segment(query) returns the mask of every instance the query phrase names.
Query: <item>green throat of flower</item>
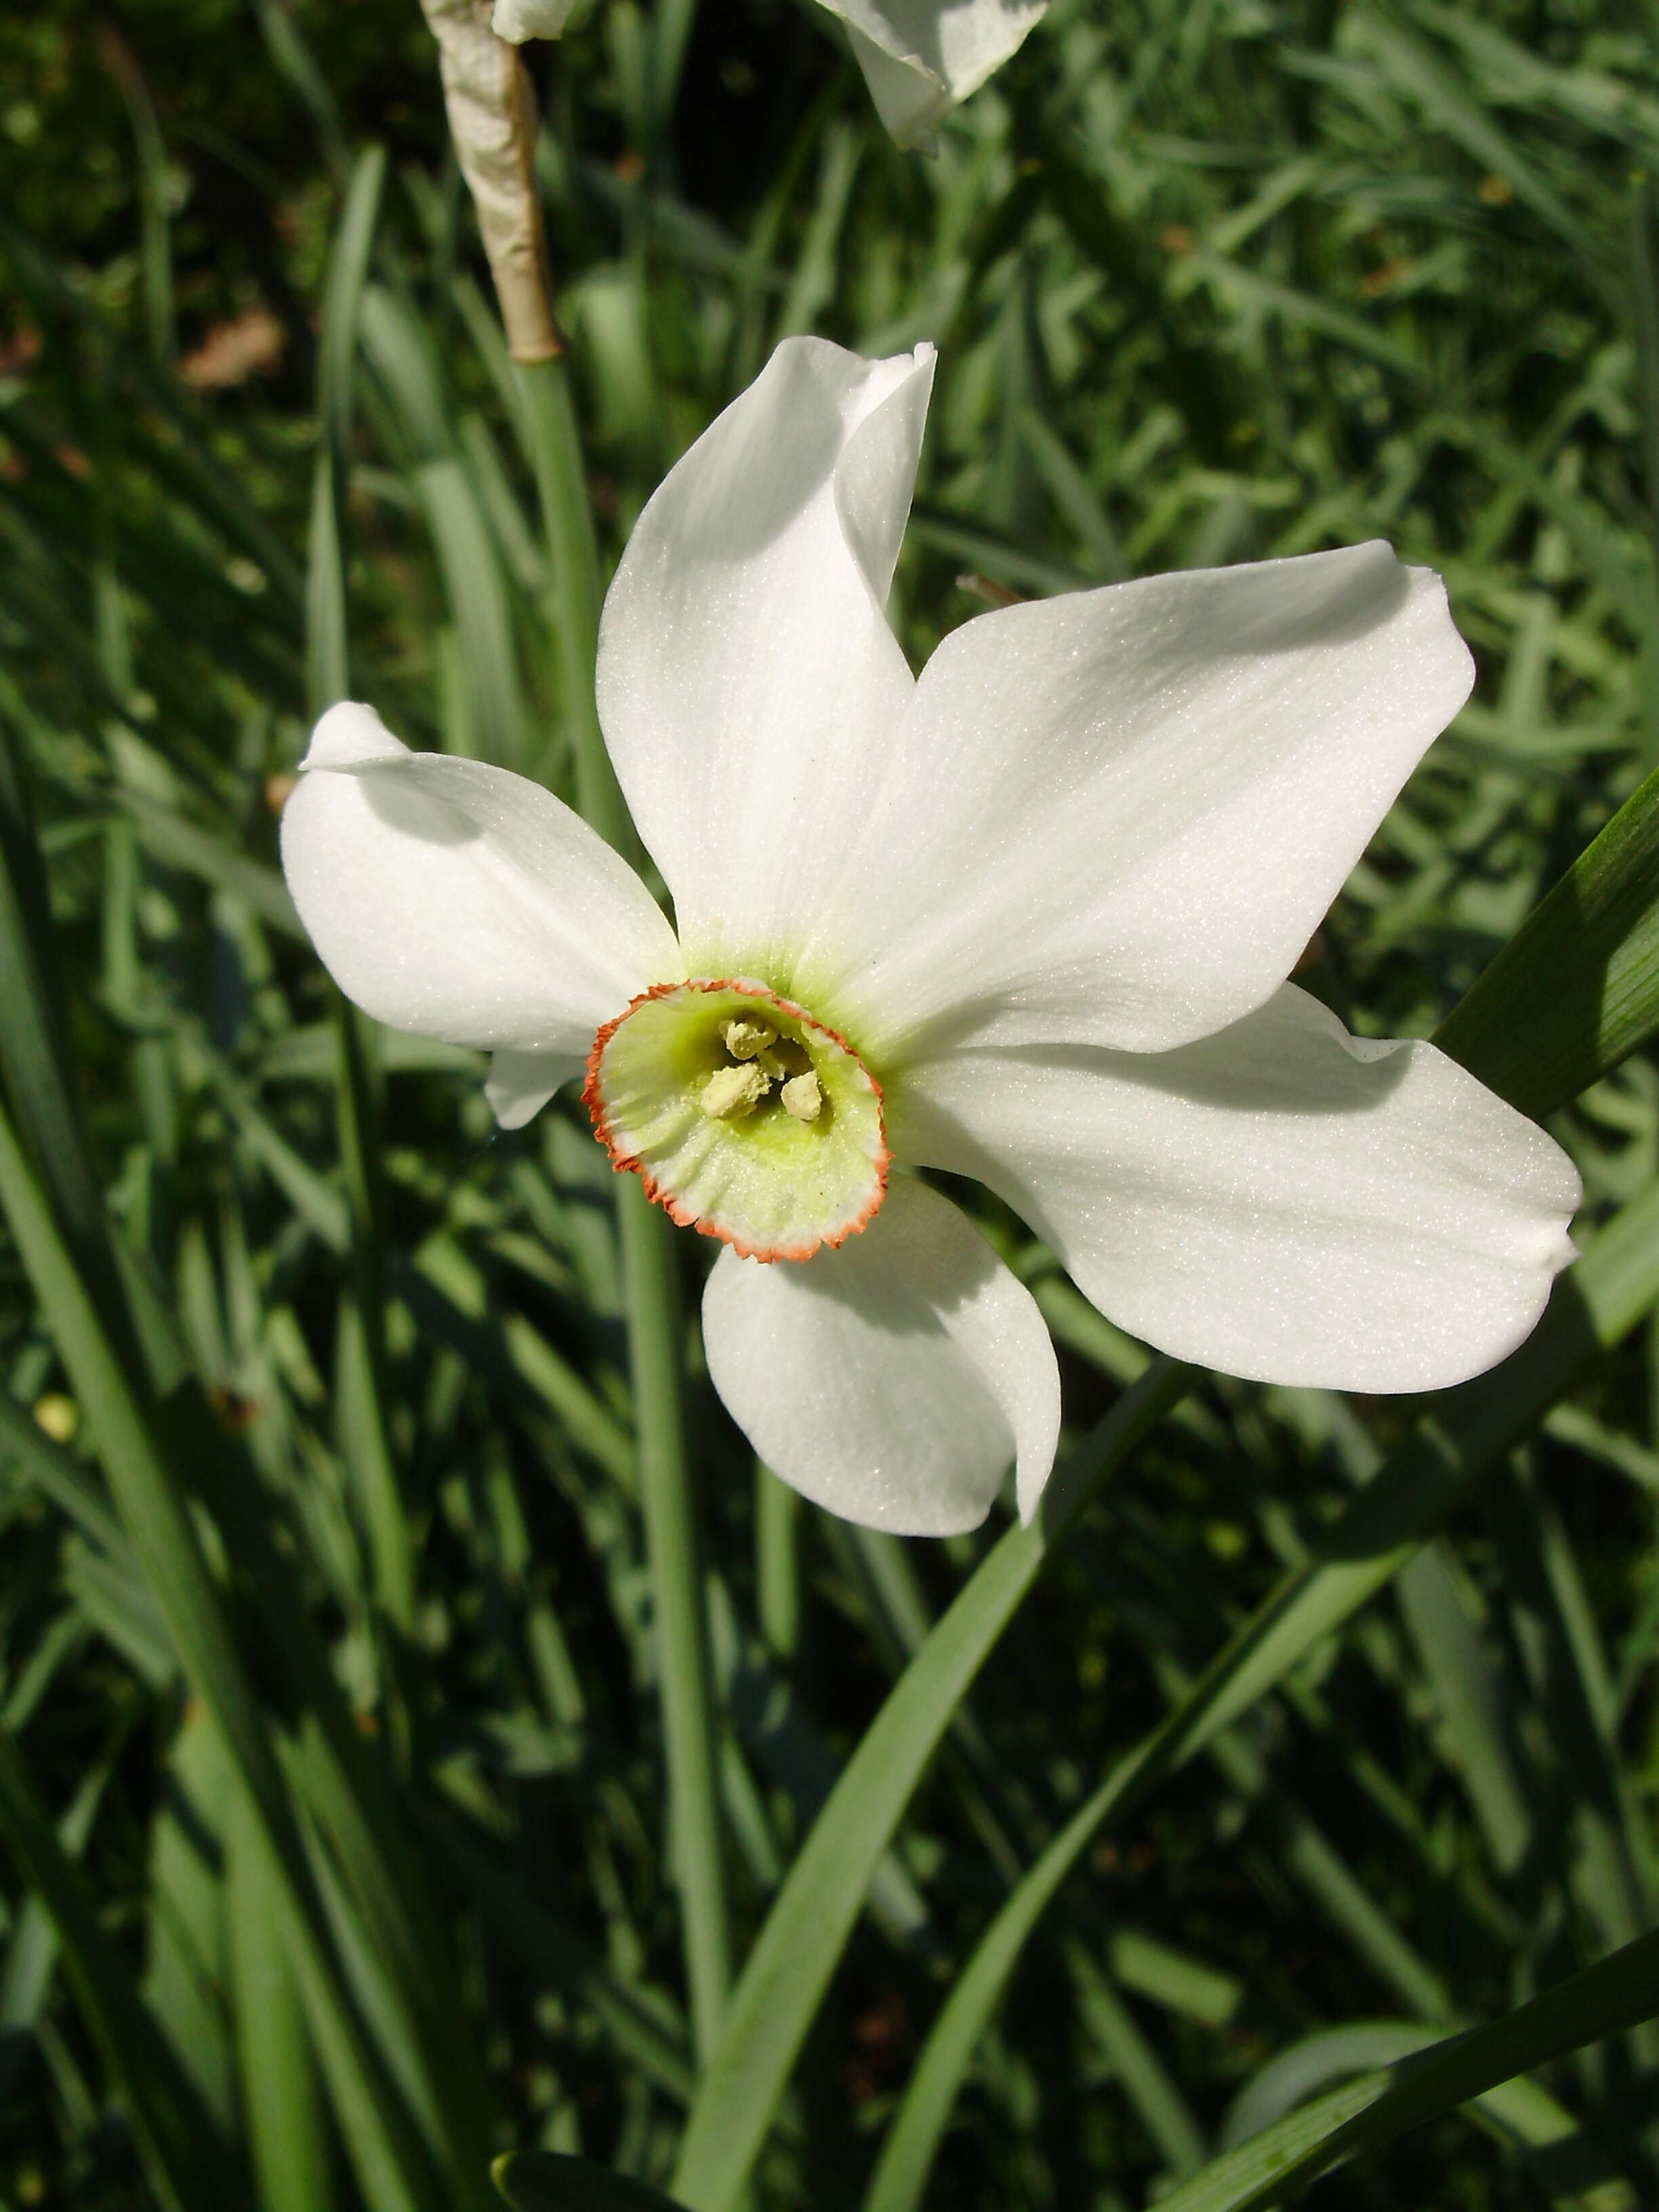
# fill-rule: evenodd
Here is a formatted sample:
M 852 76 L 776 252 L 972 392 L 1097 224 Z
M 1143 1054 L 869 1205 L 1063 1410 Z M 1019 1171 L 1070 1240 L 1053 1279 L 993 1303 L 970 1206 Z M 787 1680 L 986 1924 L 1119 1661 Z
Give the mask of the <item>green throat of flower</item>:
M 765 1260 L 805 1260 L 822 1244 L 837 1245 L 868 1224 L 884 1196 L 888 1166 L 880 1088 L 849 1042 L 801 1007 L 747 980 L 697 981 L 652 989 L 597 1033 L 583 1094 L 599 1136 L 618 1169 L 640 1172 L 648 1194 L 677 1220 L 731 1244 L 742 1255 Z

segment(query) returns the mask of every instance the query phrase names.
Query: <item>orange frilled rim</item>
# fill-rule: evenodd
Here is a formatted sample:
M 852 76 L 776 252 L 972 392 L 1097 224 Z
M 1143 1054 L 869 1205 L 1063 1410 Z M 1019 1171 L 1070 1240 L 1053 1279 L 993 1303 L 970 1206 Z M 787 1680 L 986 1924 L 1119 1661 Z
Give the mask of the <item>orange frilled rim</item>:
M 821 1248 L 836 1249 L 866 1227 L 885 1200 L 892 1158 L 885 1139 L 884 1096 L 882 1086 L 848 1038 L 802 1006 L 750 979 L 698 979 L 655 985 L 634 998 L 621 1013 L 599 1027 L 587 1060 L 581 1097 L 589 1112 L 596 1136 L 617 1172 L 638 1174 L 649 1202 L 660 1206 L 675 1223 L 727 1245 L 741 1257 L 768 1262 L 806 1261 Z M 756 1000 L 825 1037 L 858 1062 L 874 1093 L 882 1151 L 873 1163 L 877 1183 L 869 1201 L 857 1217 L 827 1234 L 793 1246 L 768 1246 L 744 1238 L 729 1227 L 696 1214 L 657 1182 L 639 1155 L 625 1150 L 611 1127 L 600 1089 L 599 1069 L 605 1049 L 617 1030 L 641 1006 L 686 991 L 734 994 Z

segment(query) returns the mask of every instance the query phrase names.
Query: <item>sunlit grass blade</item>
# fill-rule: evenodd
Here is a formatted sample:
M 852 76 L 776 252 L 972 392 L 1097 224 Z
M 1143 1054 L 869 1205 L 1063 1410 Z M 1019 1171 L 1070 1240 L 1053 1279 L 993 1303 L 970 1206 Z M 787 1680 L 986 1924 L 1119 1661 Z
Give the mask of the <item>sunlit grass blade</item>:
M 328 2212 L 334 2199 L 332 2159 L 321 2091 L 301 2000 L 283 1940 L 281 1893 L 257 1820 L 244 1794 L 233 1791 L 224 1835 L 224 1916 L 232 2003 L 251 2150 L 264 2212 Z
M 1162 1359 L 1128 1393 L 1053 1479 L 1035 1522 L 1005 1534 L 933 1632 L 866 1733 L 800 1851 L 746 1961 L 706 2084 L 693 2107 L 673 2184 L 674 2194 L 696 2212 L 725 2212 L 741 2190 L 868 1888 L 870 1878 L 963 1696 L 1027 1593 L 1070 1516 L 1097 1483 L 1116 1470 L 1143 1437 L 1190 1386 L 1191 1371 Z
M 1615 1067 L 1659 1029 L 1659 770 L 1643 783 L 1498 954 L 1436 1034 L 1437 1043 L 1525 1112 L 1541 1116 L 1565 1103 Z

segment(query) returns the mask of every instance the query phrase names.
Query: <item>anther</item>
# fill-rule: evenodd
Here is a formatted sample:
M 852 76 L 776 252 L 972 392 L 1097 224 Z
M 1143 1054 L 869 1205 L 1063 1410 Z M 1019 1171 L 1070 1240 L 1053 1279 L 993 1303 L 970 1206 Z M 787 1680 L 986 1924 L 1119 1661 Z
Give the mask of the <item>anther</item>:
M 817 1075 L 809 1070 L 785 1083 L 780 1094 L 781 1103 L 793 1117 L 805 1124 L 817 1120 L 823 1103 Z
M 776 1042 L 778 1033 L 775 1026 L 763 1018 L 744 1015 L 733 1018 L 721 1025 L 721 1034 L 727 1050 L 735 1060 L 750 1061 Z
M 702 1110 L 711 1118 L 722 1120 L 739 1118 L 753 1111 L 771 1089 L 771 1080 L 763 1071 L 750 1063 L 736 1065 L 717 1069 L 706 1084 L 701 1097 Z

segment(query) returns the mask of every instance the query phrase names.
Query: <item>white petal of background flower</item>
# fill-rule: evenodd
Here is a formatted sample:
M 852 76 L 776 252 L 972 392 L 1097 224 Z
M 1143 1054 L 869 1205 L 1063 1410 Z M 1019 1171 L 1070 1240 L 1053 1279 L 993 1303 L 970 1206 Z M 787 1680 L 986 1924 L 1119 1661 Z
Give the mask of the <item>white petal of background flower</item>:
M 847 24 L 852 46 L 884 125 L 901 147 L 931 150 L 939 125 L 947 112 L 980 87 L 1014 52 L 1045 11 L 1047 0 L 821 0 Z
M 677 465 L 640 517 L 605 603 L 600 636 L 597 697 L 605 738 L 635 823 L 673 895 L 679 935 L 693 974 L 786 976 L 823 873 L 836 866 L 877 787 L 884 754 L 915 684 L 883 611 L 908 508 L 933 373 L 933 349 L 872 364 L 820 340 L 784 342 L 763 371 Z
M 365 707 L 340 706 L 321 720 L 281 823 L 283 869 L 302 920 L 331 974 L 356 1005 L 390 1026 L 475 1047 L 585 1058 L 599 1025 L 653 982 L 684 978 L 672 931 L 638 878 L 582 820 L 540 786 L 482 763 L 406 750 Z
M 947 637 L 923 672 L 909 719 L 890 736 L 888 775 L 794 979 L 876 1056 L 937 1051 L 945 1039 L 1077 1041 L 1139 1050 L 1161 1050 L 1224 1026 L 1262 1002 L 1287 975 L 1417 760 L 1467 697 L 1473 671 L 1437 575 L 1402 566 L 1380 544 L 1229 569 L 1177 574 L 984 614 Z
M 1035 1302 L 963 1215 L 926 1186 L 900 1179 L 865 1232 L 797 1266 L 743 1260 L 723 1248 L 706 1287 L 702 1319 L 710 1373 L 722 1401 L 765 1462 L 800 1492 L 842 1517 L 896 1533 L 943 1535 L 975 1527 L 984 1518 L 1011 1463 L 1016 1463 L 1020 1513 L 1032 1513 L 1053 1463 L 1060 1423 L 1060 1384 L 1053 1348 Z
M 1223 1033 L 1163 1055 L 1117 1054 L 1076 1046 L 959 1052 L 909 1072 L 890 1097 L 895 1147 L 906 1158 L 981 1179 L 1048 1241 L 1087 1297 L 1125 1328 L 1176 1356 L 1246 1377 L 1375 1392 L 1437 1389 L 1483 1370 L 1526 1338 L 1546 1303 L 1553 1273 L 1574 1256 L 1565 1230 L 1582 1194 L 1576 1170 L 1552 1139 L 1429 1044 L 1358 1042 L 1317 1001 L 1287 984 L 1264 1007 Z
M 576 0 L 495 0 L 490 26 L 496 36 L 515 45 L 535 38 L 555 39 L 560 37 L 574 9 Z
M 1045 11 L 1049 0 L 821 0 L 827 10 L 845 21 L 854 51 L 884 127 L 901 147 L 932 150 L 939 121 L 1010 58 Z M 577 0 L 495 0 L 490 26 L 498 37 L 513 43 L 560 36 L 574 10 Z

